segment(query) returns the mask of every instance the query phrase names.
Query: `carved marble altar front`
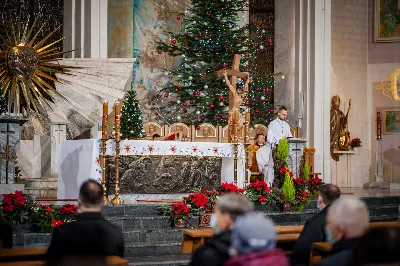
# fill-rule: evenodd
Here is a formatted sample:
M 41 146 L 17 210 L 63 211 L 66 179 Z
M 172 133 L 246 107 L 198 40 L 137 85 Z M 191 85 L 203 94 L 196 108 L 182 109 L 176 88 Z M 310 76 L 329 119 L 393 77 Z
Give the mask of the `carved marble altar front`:
M 301 166 L 302 158 L 307 140 L 306 139 L 293 138 L 289 139 L 288 138 L 289 148 L 289 154 L 286 161 L 288 165 L 288 167 L 292 172 L 294 177 L 299 177 L 301 169 Z

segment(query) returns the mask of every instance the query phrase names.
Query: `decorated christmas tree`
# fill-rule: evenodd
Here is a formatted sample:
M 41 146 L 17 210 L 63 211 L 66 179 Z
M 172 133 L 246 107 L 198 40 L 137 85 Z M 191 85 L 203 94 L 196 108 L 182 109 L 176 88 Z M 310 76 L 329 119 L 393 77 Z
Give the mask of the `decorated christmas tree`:
M 121 130 L 121 137 L 124 139 L 130 139 L 143 138 L 144 136 L 143 128 L 143 124 L 141 116 L 141 112 L 138 101 L 136 99 L 136 92 L 133 90 L 129 90 L 124 100 L 121 113 L 121 125 L 120 123 Z
M 250 73 L 253 81 L 250 85 L 248 96 L 243 101 L 243 107 L 249 107 L 252 115 L 251 124 L 261 123 L 268 124 L 274 113 L 273 99 L 274 77 L 273 73 L 265 73 L 260 76 L 256 68 L 257 54 L 264 49 L 273 46 L 273 32 L 267 31 L 261 27 L 253 25 L 239 26 L 239 14 L 247 9 L 248 5 L 247 0 L 227 0 L 223 1 L 198 0 L 192 1 L 190 9 L 186 12 L 177 14 L 176 18 L 181 24 L 180 31 L 167 33 L 165 38 L 158 42 L 157 50 L 160 56 L 173 56 L 180 62 L 176 68 L 166 66 L 164 73 L 172 78 L 170 84 L 164 88 L 152 102 L 154 110 L 160 121 L 165 121 L 169 123 L 182 122 L 195 125 L 207 122 L 216 125 L 226 125 L 228 117 L 229 97 L 229 89 L 222 77 L 217 77 L 216 71 L 223 69 L 230 69 L 232 66 L 234 54 L 241 54 L 240 71 Z M 242 89 L 245 82 L 239 78 L 237 84 L 238 92 Z

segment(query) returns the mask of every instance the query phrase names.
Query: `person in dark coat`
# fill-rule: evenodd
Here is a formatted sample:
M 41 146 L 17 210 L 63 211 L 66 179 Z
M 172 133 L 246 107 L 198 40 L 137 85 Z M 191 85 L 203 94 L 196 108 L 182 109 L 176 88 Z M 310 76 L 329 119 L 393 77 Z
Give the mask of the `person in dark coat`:
M 326 258 L 313 265 L 318 266 L 351 266 L 353 258 L 353 250 L 359 239 L 365 232 L 368 228 L 369 224 L 369 213 L 366 204 L 359 199 L 353 198 L 342 198 L 333 202 L 328 210 L 326 224 L 326 229 L 327 239 L 332 245 L 332 249 Z
M 360 238 L 356 246 L 353 251 L 353 266 L 378 265 L 383 265 L 387 266 L 396 265 L 400 265 L 400 223 L 396 224 L 398 225 L 391 226 L 373 227 L 369 228 L 365 234 Z
M 124 255 L 124 243 L 122 229 L 106 220 L 101 214 L 101 210 L 104 205 L 103 194 L 103 188 L 99 183 L 93 180 L 88 180 L 81 185 L 78 202 L 80 214 L 77 217 L 75 222 L 65 224 L 55 229 L 47 254 L 49 260 L 59 259 L 63 257 L 90 256 L 109 256 L 113 255 L 123 257 Z
M 228 194 L 219 198 L 216 203 L 215 210 L 211 217 L 210 226 L 216 234 L 211 238 L 202 246 L 197 249 L 192 256 L 191 262 L 190 266 L 222 266 L 230 258 L 230 254 L 229 250 L 231 245 L 231 230 L 233 229 L 236 218 L 241 215 L 254 210 L 254 204 L 242 195 Z
M 325 224 L 328 208 L 333 201 L 339 198 L 341 194 L 340 189 L 336 185 L 330 184 L 326 184 L 321 186 L 319 190 L 319 194 L 317 202 L 317 205 L 320 212 L 318 213 L 305 223 L 304 227 L 289 257 L 292 265 L 297 266 L 304 266 L 309 265 L 312 243 L 317 242 L 326 242 L 325 229 Z
M 4 220 L 3 216 L 0 208 L 0 248 L 4 248 L 8 249 L 12 248 L 13 244 L 12 230 L 12 226 Z
M 238 218 L 235 224 L 235 226 L 232 232 L 232 248 L 235 254 L 229 261 L 225 263 L 225 266 L 287 266 L 291 265 L 283 250 L 276 248 L 277 238 L 276 230 L 271 219 L 266 218 L 264 213 L 248 213 Z

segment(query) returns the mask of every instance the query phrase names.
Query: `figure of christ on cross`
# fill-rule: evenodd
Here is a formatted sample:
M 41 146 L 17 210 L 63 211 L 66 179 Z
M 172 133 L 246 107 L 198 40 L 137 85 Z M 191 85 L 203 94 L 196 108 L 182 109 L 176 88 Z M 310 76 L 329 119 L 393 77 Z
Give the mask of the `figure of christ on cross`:
M 234 55 L 233 65 L 232 69 L 226 69 L 218 71 L 217 74 L 218 77 L 225 76 L 226 83 L 230 90 L 229 95 L 229 107 L 228 116 L 229 134 L 228 138 L 231 143 L 232 136 L 233 114 L 237 111 L 239 112 L 241 106 L 244 98 L 247 97 L 248 91 L 248 85 L 251 81 L 250 76 L 249 78 L 249 73 L 239 71 L 240 60 L 241 56 L 237 54 Z M 246 81 L 243 89 L 240 95 L 237 91 L 236 86 L 236 82 L 238 77 L 239 77 Z M 231 80 L 228 79 L 228 75 L 231 76 Z

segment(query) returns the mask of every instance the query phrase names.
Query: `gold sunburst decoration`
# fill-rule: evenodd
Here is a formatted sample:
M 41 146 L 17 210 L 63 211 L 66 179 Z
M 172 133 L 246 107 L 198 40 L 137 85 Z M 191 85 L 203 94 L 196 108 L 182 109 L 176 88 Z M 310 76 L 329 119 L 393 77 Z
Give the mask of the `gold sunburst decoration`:
M 41 40 L 36 40 L 45 25 L 43 25 L 35 32 L 36 19 L 28 30 L 29 21 L 23 26 L 21 22 L 21 12 L 15 29 L 12 20 L 10 34 L 6 30 L 6 34 L 7 47 L 0 50 L 0 87 L 4 96 L 8 99 L 9 113 L 14 105 L 14 113 L 20 114 L 22 108 L 24 108 L 30 116 L 32 108 L 40 118 L 39 105 L 43 108 L 45 103 L 51 110 L 50 102 L 55 102 L 55 94 L 65 100 L 67 100 L 54 88 L 54 83 L 62 83 L 52 74 L 59 73 L 69 75 L 63 70 L 72 67 L 56 63 L 57 59 L 61 59 L 62 55 L 73 51 L 74 50 L 60 52 L 53 46 L 63 40 L 63 38 L 47 44 L 49 39 L 61 26 L 56 28 Z

